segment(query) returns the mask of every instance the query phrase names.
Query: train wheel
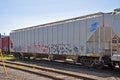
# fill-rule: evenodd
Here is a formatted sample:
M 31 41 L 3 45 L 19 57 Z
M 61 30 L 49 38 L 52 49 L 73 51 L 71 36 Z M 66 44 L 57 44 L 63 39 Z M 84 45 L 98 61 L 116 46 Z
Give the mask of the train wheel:
M 49 61 L 54 61 L 54 56 L 53 55 L 49 55 L 48 58 Z
M 54 61 L 54 58 L 50 57 L 49 60 L 50 61 Z
M 73 64 L 77 63 L 77 61 L 75 60 L 73 60 Z
M 20 53 L 13 53 L 13 55 L 16 59 L 20 59 L 21 57 Z
M 29 59 L 30 59 L 30 56 L 26 57 Z
M 114 67 L 112 64 L 108 64 L 109 69 L 110 68 L 114 68 Z
M 118 64 L 120 70 L 120 61 Z

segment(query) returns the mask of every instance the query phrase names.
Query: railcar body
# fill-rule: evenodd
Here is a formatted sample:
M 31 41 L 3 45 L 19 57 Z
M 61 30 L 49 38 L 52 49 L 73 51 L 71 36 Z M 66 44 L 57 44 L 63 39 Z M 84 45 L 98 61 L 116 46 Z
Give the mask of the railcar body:
M 120 7 L 119 9 L 115 9 L 114 12 L 113 16 L 114 14 L 113 19 L 113 24 L 112 29 L 115 34 L 116 34 L 112 39 L 112 46 L 111 53 L 112 51 L 111 60 L 113 65 L 118 65 L 120 69 Z
M 1 52 L 8 53 L 10 52 L 10 40 L 9 36 L 5 36 L 5 37 L 0 38 L 0 49 L 3 51 Z
M 120 26 L 119 28 L 120 22 L 120 16 L 119 11 L 114 14 L 112 12 L 108 13 L 103 13 L 101 12 L 84 16 L 74 18 L 60 21 L 55 22 L 46 24 L 39 25 L 21 29 L 15 30 L 14 30 L 10 33 L 10 37 L 12 44 L 11 52 L 12 52 L 15 54 L 19 55 L 19 57 L 32 56 L 36 57 L 44 55 L 47 55 L 48 58 L 53 59 L 55 55 L 56 56 L 65 56 L 65 57 L 69 55 L 74 56 L 73 60 L 78 61 L 84 64 L 90 65 L 97 64 L 111 64 L 111 59 L 113 60 L 117 57 L 113 56 L 113 54 L 115 55 L 116 51 L 118 52 L 117 54 L 119 54 L 118 49 L 115 51 L 113 47 L 113 41 L 115 37 L 120 38 Z M 115 44 L 116 45 L 118 45 L 119 42 Z

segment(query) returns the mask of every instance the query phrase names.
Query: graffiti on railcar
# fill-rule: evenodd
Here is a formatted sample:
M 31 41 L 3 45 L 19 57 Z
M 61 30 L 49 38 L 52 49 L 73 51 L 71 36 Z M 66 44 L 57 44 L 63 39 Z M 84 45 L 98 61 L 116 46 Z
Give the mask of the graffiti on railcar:
M 48 46 L 46 45 L 31 45 L 33 46 L 28 46 L 28 52 L 32 52 L 41 53 L 47 53 L 48 49 Z
M 18 46 L 12 49 L 16 52 L 24 52 L 25 51 L 25 47 L 21 46 Z
M 90 54 L 88 53 L 94 53 L 94 51 L 93 47 L 89 47 L 87 45 L 87 47 L 86 53 Z
M 27 51 L 30 52 L 31 52 L 31 46 L 27 46 Z
M 80 45 L 80 51 L 84 52 L 82 51 L 84 51 L 84 46 L 82 45 Z
M 66 51 L 67 48 L 65 44 L 50 44 L 49 47 L 48 52 L 49 50 L 49 53 L 57 54 L 56 53 L 60 54 L 67 53 L 67 49 Z
M 78 47 L 74 46 L 73 49 L 74 53 L 78 54 L 79 50 Z
M 46 45 L 34 45 L 35 51 L 42 52 L 43 53 L 47 53 L 48 46 Z
M 48 52 L 50 53 L 57 54 L 55 53 L 60 54 L 67 54 L 70 53 L 68 54 L 77 53 L 79 52 L 78 47 L 74 46 L 74 48 L 72 45 L 68 44 L 50 44 L 48 48 Z
M 29 52 L 42 53 L 58 54 L 79 54 L 84 52 L 85 50 L 85 46 L 82 45 L 78 46 L 67 44 L 53 44 L 45 45 L 41 44 L 39 45 L 35 44 L 37 45 L 32 45 L 28 46 L 24 47 L 26 46 L 22 47 L 20 46 L 15 48 L 14 50 L 20 52 L 18 51 Z

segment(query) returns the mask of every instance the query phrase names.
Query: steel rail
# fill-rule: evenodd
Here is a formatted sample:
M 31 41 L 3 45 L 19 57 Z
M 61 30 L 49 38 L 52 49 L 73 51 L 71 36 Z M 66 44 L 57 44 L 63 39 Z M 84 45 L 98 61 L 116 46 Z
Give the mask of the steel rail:
M 88 80 L 96 80 L 96 79 L 86 76 L 84 76 L 79 74 L 73 73 L 75 72 L 63 71 L 61 70 L 48 68 L 39 66 L 33 65 L 22 63 L 7 61 L 5 61 L 6 65 L 6 67 L 8 67 L 12 68 L 17 69 L 28 72 L 39 75 L 50 78 L 56 80 L 63 80 L 65 79 L 55 76 L 46 74 L 37 72 L 38 71 L 34 71 L 32 70 L 34 68 L 35 69 L 46 71 L 52 72 L 60 74 L 74 77 L 79 79 Z M 18 66 L 21 66 L 25 67 L 24 66 L 29 68 L 32 68 L 30 71 L 30 69 L 29 70 L 25 68 L 20 67 Z M 13 65 L 17 65 L 17 66 L 13 66 Z M 2 65 L 1 63 L 0 65 Z M 0 62 L 1 62 L 1 61 L 0 60 Z

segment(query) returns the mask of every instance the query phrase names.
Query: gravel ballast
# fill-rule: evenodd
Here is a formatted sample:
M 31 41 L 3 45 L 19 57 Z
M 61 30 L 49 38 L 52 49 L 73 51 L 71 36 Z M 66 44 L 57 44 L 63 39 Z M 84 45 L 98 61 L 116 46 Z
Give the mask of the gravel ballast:
M 5 75 L 3 71 L 3 67 L 1 65 L 0 68 L 0 80 L 53 80 L 51 79 L 42 77 L 42 76 L 35 75 L 30 73 L 18 70 L 9 68 L 7 68 L 8 74 L 9 75 Z
M 57 64 L 57 65 L 53 63 L 51 64 L 52 63 L 43 62 L 45 63 L 40 62 L 38 63 L 37 64 L 37 65 L 45 67 L 49 67 L 50 68 L 63 70 L 67 71 L 71 71 L 71 73 L 74 72 L 78 73 L 76 74 L 87 75 L 93 77 L 98 80 L 120 80 L 120 77 L 119 76 L 115 76 L 111 74 L 106 73 L 104 72 L 94 71 L 94 69 L 92 69 L 88 70 L 90 69 L 86 69 L 78 67 L 78 69 L 76 66 L 76 68 L 72 66 L 70 66 L 66 68 L 67 65 L 64 64 L 64 65 Z M 7 77 L 3 72 L 3 68 L 4 67 L 0 66 L 0 80 L 52 80 L 52 79 L 41 77 L 43 76 L 40 76 L 26 72 L 14 69 L 8 68 L 7 69 L 8 73 Z M 34 64 L 33 64 L 31 65 L 36 65 Z M 71 79 L 70 79 L 69 80 L 73 80 Z M 65 79 L 67 80 L 69 79 Z

